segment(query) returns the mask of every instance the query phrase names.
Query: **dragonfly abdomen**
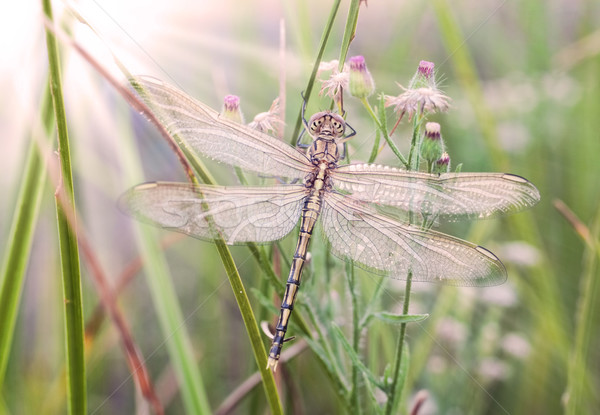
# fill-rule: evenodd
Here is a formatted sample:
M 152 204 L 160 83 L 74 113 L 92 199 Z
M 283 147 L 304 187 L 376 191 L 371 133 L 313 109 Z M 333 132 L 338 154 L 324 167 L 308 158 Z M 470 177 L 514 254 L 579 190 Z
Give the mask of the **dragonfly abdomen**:
M 325 170 L 322 169 L 315 180 L 310 195 L 306 198 L 302 211 L 299 236 L 288 278 L 286 284 L 286 288 L 281 307 L 278 321 L 269 354 L 267 368 L 275 370 L 278 362 L 291 314 L 299 287 L 303 268 L 305 261 L 310 240 L 313 230 L 318 219 L 322 203 L 322 191 L 324 184 Z

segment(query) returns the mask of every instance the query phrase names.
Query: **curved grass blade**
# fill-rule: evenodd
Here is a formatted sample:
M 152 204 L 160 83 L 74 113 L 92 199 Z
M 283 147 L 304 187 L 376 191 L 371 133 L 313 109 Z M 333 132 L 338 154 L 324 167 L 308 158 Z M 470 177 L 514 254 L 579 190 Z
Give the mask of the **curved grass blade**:
M 60 70 L 60 59 L 58 55 L 58 49 L 54 33 L 46 28 L 46 39 L 49 62 L 49 80 L 58 135 L 58 148 L 60 164 L 61 183 L 57 191 L 56 205 L 62 274 L 65 316 L 67 377 L 68 385 L 67 389 L 69 413 L 78 414 L 86 413 L 87 409 L 84 342 L 84 330 L 79 252 L 78 248 L 76 230 L 69 225 L 68 216 L 74 213 L 74 195 L 66 117 L 62 93 Z M 42 0 L 44 12 L 49 21 L 53 20 L 51 4 L 49 0 Z
M 32 137 L 27 153 L 22 182 L 18 195 L 5 252 L 3 258 L 0 278 L 0 390 L 3 383 L 10 352 L 16 319 L 29 255 L 47 173 L 37 144 Z M 54 126 L 49 89 L 47 89 L 44 98 L 41 111 L 45 119 L 45 127 L 47 132 L 51 131 Z M 48 132 L 48 139 L 52 136 Z

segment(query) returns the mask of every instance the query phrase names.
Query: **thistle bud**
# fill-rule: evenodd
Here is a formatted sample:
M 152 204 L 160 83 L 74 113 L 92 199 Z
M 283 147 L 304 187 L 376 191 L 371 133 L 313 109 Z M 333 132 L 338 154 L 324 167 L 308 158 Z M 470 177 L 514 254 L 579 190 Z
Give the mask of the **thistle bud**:
M 421 146 L 421 154 L 423 158 L 427 160 L 430 164 L 440 158 L 444 152 L 444 145 L 441 133 L 441 128 L 439 124 L 434 122 L 428 122 L 425 126 L 425 130 Z
M 222 116 L 227 119 L 243 124 L 244 122 L 243 115 L 240 108 L 240 98 L 235 95 L 226 95 L 224 98 L 224 103 L 223 107 Z
M 436 162 L 434 163 L 433 168 L 433 172 L 436 173 L 445 173 L 449 171 L 450 169 L 450 157 L 447 152 L 444 152 Z
M 363 56 L 354 56 L 349 59 L 350 69 L 350 73 L 349 86 L 351 95 L 360 99 L 366 98 L 372 94 L 375 88 L 374 81 L 368 69 L 367 68 L 365 60 Z
M 409 89 L 426 88 L 436 88 L 435 71 L 435 63 L 423 60 L 420 62 L 416 72 L 409 84 Z

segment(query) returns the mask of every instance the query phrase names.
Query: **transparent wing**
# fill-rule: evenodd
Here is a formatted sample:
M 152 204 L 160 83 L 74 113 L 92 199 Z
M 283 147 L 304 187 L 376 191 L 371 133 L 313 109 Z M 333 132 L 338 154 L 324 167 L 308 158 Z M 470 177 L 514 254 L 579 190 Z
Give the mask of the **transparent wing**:
M 150 108 L 170 134 L 179 136 L 188 144 L 191 149 L 212 159 L 264 175 L 303 179 L 313 166 L 305 155 L 289 145 L 266 134 L 221 117 L 218 112 L 192 98 L 176 88 L 150 77 L 135 77 L 130 82 L 143 91 L 138 91 L 141 98 Z
M 334 186 L 341 191 L 351 193 L 354 198 L 372 203 L 391 206 L 405 212 L 413 212 L 425 215 L 436 215 L 448 220 L 478 219 L 516 212 L 534 206 L 540 199 L 540 194 L 534 185 L 522 177 L 510 174 L 498 173 L 448 173 L 437 175 L 418 172 L 410 172 L 386 166 L 361 164 L 341 166 L 330 173 Z
M 325 193 L 321 219 L 324 232 L 331 244 L 332 253 L 342 258 L 354 260 L 369 271 L 388 275 L 394 278 L 406 279 L 409 271 L 413 272 L 413 281 L 441 282 L 449 285 L 471 286 L 486 286 L 500 284 L 506 280 L 506 271 L 500 260 L 486 249 L 471 243 L 434 231 L 427 231 L 411 225 L 400 223 L 379 214 L 368 204 L 334 192 Z
M 303 185 L 287 185 L 268 187 L 225 187 L 201 185 L 197 186 L 180 183 L 157 182 L 139 185 L 126 192 L 119 201 L 121 208 L 127 213 L 141 220 L 161 227 L 180 232 L 202 239 L 212 240 L 220 236 L 229 244 L 248 242 L 267 242 L 281 239 L 293 229 L 299 219 L 304 198 L 307 191 Z

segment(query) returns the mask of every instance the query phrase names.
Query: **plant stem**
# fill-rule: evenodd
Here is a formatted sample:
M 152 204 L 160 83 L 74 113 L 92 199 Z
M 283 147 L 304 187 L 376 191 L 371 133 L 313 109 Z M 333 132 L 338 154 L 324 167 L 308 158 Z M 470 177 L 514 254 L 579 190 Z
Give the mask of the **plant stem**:
M 55 192 L 58 233 L 63 286 L 67 373 L 68 413 L 80 414 L 87 413 L 86 383 L 84 349 L 84 331 L 81 284 L 80 263 L 76 229 L 69 224 L 68 217 L 75 217 L 75 204 L 74 191 L 66 116 L 62 91 L 62 84 L 60 72 L 60 60 L 56 39 L 53 32 L 47 28 L 46 33 L 46 42 L 49 64 L 49 80 L 58 136 L 58 149 L 60 165 L 61 182 Z M 45 15 L 49 21 L 53 21 L 52 7 L 49 0 L 42 0 Z
M 367 99 L 363 98 L 361 101 L 363 105 L 369 114 L 376 124 L 379 131 L 383 134 L 384 138 L 392 151 L 398 158 L 407 169 L 409 165 L 408 163 L 397 147 L 393 142 L 389 136 L 385 127 L 380 121 L 374 112 Z M 374 147 L 369 160 L 369 164 L 372 162 L 371 157 L 374 160 L 375 157 L 373 156 L 374 152 L 376 153 L 376 147 Z M 376 146 L 378 146 L 378 140 L 376 140 Z
M 401 323 L 400 332 L 396 349 L 396 356 L 394 365 L 394 369 L 392 377 L 392 384 L 390 389 L 386 406 L 385 414 L 390 415 L 393 413 L 393 409 L 396 407 L 396 403 L 402 391 L 397 390 L 398 388 L 398 382 L 400 375 L 405 336 L 407 323 Z M 410 297 L 412 282 L 412 270 L 408 274 L 405 287 L 405 295 L 403 305 L 403 315 L 407 315 L 409 309 Z
M 326 47 L 339 7 L 341 0 L 336 0 L 332 6 L 329 17 L 320 42 L 319 51 L 315 60 L 309 81 L 307 85 L 306 92 L 304 96 L 307 101 L 309 100 L 316 77 L 318 69 Z M 296 144 L 296 139 L 300 132 L 302 124 L 302 118 L 301 111 L 299 111 L 295 126 L 289 143 L 293 146 Z
M 348 262 L 346 268 L 347 268 L 348 282 L 349 289 L 352 305 L 352 346 L 357 356 L 359 353 L 359 344 L 361 328 L 360 327 L 360 320 L 358 312 L 358 304 L 356 290 L 356 282 L 354 268 L 352 262 Z M 359 374 L 359 370 L 357 366 L 353 364 L 352 369 L 352 386 L 350 398 L 350 404 L 357 412 L 360 407 L 358 390 Z

